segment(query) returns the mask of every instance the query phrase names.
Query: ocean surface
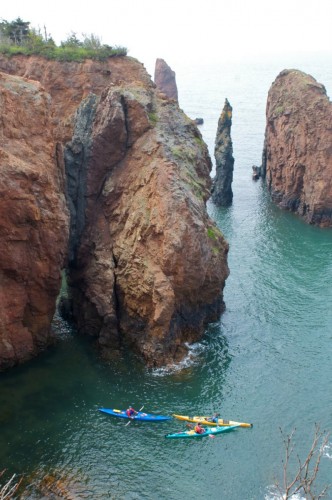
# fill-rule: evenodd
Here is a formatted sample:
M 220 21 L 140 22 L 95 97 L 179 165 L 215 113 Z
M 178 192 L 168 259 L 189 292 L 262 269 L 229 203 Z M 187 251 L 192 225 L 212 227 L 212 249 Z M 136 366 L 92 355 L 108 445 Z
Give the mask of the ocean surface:
M 184 363 L 169 370 L 150 371 L 127 353 L 118 352 L 110 365 L 102 361 L 87 339 L 78 338 L 65 322 L 57 318 L 56 325 L 60 342 L 36 360 L 0 376 L 0 470 L 7 468 L 6 478 L 15 473 L 22 477 L 26 487 L 23 499 L 55 498 L 96 499 L 224 500 L 277 499 L 274 483 L 282 480 L 283 443 L 280 428 L 286 435 L 296 428 L 294 437 L 295 455 L 289 466 L 290 477 L 296 469 L 296 453 L 303 460 L 311 447 L 316 422 L 321 429 L 332 432 L 332 230 L 309 226 L 293 214 L 282 211 L 272 204 L 263 184 L 251 180 L 251 165 L 260 165 L 264 138 L 266 101 L 269 88 L 279 72 L 286 68 L 302 69 L 325 85 L 330 99 L 332 94 L 332 57 L 293 58 L 288 56 L 279 60 L 175 67 L 181 108 L 192 118 L 203 117 L 204 123 L 200 128 L 212 158 L 217 124 L 226 96 L 233 108 L 232 139 L 235 159 L 233 188 L 234 198 L 231 208 L 217 208 L 209 201 L 208 210 L 230 244 L 229 259 L 230 274 L 225 287 L 226 310 L 219 322 L 209 326 L 201 342 L 191 346 L 190 355 Z M 253 429 L 240 429 L 217 436 L 213 439 L 173 440 L 165 439 L 164 434 L 183 430 L 184 424 L 175 420 L 159 424 L 126 423 L 98 412 L 99 407 L 124 408 L 128 405 L 163 414 L 208 414 L 217 410 L 223 418 L 253 423 Z M 318 490 L 332 481 L 332 436 L 323 451 L 316 485 Z M 326 497 L 332 498 L 332 489 Z

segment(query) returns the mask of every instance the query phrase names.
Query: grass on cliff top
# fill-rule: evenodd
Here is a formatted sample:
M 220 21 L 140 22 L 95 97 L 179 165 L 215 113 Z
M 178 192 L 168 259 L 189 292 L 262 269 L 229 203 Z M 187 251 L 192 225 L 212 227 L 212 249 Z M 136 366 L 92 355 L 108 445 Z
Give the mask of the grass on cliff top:
M 88 59 L 92 59 L 102 61 L 108 59 L 109 57 L 122 56 L 127 55 L 127 49 L 124 47 L 114 47 L 106 46 L 96 49 L 90 49 L 83 47 L 59 47 L 51 45 L 51 46 L 44 45 L 37 47 L 22 46 L 5 44 L 0 44 L 0 53 L 8 57 L 19 55 L 38 55 L 50 60 L 67 61 L 67 62 L 74 61 L 79 62 Z

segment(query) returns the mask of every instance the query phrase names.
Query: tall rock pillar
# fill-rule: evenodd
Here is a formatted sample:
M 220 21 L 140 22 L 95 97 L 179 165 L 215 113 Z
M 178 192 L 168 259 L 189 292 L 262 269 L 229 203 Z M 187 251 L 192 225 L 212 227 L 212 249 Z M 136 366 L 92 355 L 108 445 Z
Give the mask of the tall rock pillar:
M 168 65 L 163 59 L 156 59 L 154 81 L 158 89 L 170 98 L 175 99 L 178 103 L 178 91 L 177 89 L 175 73 Z
M 232 187 L 234 159 L 233 156 L 233 149 L 231 137 L 232 113 L 232 107 L 226 98 L 224 107 L 219 119 L 215 143 L 216 175 L 213 182 L 212 191 L 212 199 L 215 204 L 219 206 L 227 206 L 231 205 L 233 197 Z

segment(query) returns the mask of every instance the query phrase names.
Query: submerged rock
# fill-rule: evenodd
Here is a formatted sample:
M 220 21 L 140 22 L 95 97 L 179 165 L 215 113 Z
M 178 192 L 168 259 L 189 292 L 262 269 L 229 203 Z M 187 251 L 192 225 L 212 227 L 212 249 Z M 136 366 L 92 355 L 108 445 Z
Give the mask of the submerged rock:
M 158 89 L 170 98 L 176 100 L 178 103 L 178 92 L 176 82 L 176 77 L 175 73 L 168 65 L 163 59 L 158 58 L 156 61 L 155 68 L 154 81 Z
M 262 171 L 273 200 L 281 207 L 295 212 L 302 216 L 306 222 L 323 226 L 332 226 L 332 105 L 326 93 L 324 86 L 316 81 L 313 77 L 297 70 L 284 70 L 278 76 L 270 88 L 267 101 L 265 141 L 263 154 Z
M 218 121 L 218 126 L 215 143 L 216 174 L 213 181 L 212 192 L 212 201 L 219 206 L 227 206 L 231 205 L 233 197 L 232 187 L 234 159 L 233 156 L 233 149 L 231 137 L 232 113 L 232 107 L 226 98 L 223 110 Z

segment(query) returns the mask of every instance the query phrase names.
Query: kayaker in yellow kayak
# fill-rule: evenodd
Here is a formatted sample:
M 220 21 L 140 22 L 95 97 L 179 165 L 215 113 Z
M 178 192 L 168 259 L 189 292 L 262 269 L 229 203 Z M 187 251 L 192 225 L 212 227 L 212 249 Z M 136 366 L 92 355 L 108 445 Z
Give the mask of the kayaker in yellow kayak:
M 208 417 L 206 417 L 206 420 L 210 422 L 218 423 L 218 419 L 220 415 L 220 413 L 215 412 L 212 416 Z

